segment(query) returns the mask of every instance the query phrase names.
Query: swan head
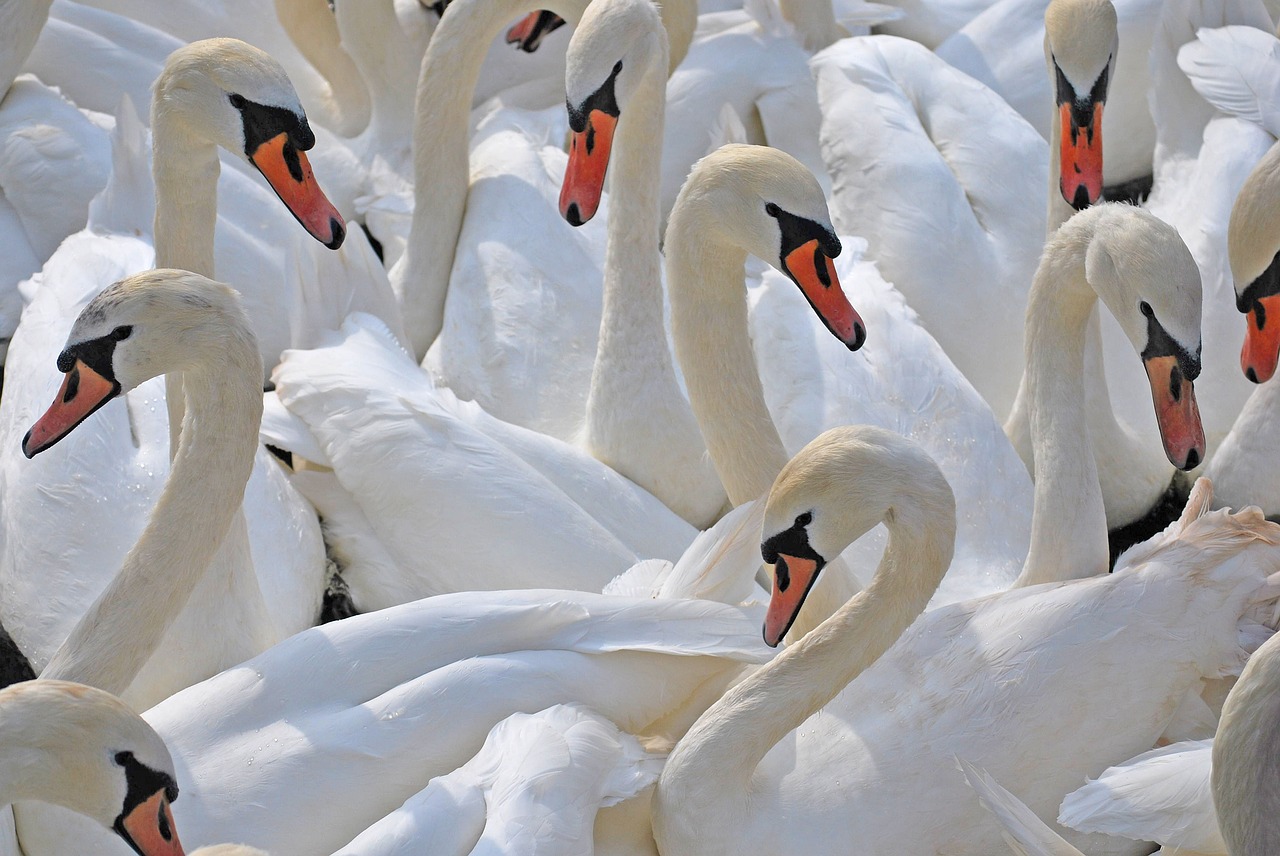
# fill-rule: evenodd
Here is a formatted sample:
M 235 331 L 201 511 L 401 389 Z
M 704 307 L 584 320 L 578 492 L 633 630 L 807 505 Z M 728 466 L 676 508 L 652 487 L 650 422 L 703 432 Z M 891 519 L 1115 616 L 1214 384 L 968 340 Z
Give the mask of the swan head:
M 843 247 L 832 226 L 824 195 L 812 173 L 793 157 L 768 146 L 729 144 L 697 161 L 676 202 L 666 235 L 669 247 L 674 233 L 689 228 L 693 218 L 698 218 L 701 236 L 727 246 L 736 247 L 766 261 L 785 273 L 799 288 L 828 330 L 852 351 L 861 347 L 866 338 L 866 326 L 843 292 L 832 260 L 839 255 Z
M 954 542 L 956 513 L 953 493 L 937 465 L 918 444 L 890 431 L 871 426 L 843 426 L 823 433 L 800 451 L 779 473 L 766 502 L 761 550 L 764 561 L 774 566 L 774 584 L 764 626 L 764 640 L 775 647 L 789 630 L 823 567 L 854 541 L 882 521 L 917 530 L 928 529 L 944 554 L 933 557 L 938 577 L 916 577 L 923 603 L 937 586 L 950 560 Z M 901 584 L 914 584 L 903 578 Z
M 1233 206 L 1228 229 L 1229 260 L 1235 285 L 1237 308 L 1246 315 L 1246 333 L 1241 353 L 1241 368 L 1248 379 L 1255 383 L 1264 383 L 1274 376 L 1280 357 L 1280 207 L 1275 204 L 1280 195 L 1280 144 L 1269 151 L 1248 176 Z
M 39 773 L 28 776 L 27 797 L 60 805 L 89 817 L 119 835 L 139 856 L 184 856 L 169 804 L 178 796 L 173 763 L 164 742 L 145 720 L 109 693 L 80 684 L 55 680 L 39 680 L 16 684 L 0 692 L 0 724 L 7 746 L 21 746 L 40 755 Z
M 1117 14 L 1110 0 L 1053 0 L 1045 10 L 1045 53 L 1051 79 L 1054 83 L 1060 152 L 1059 190 L 1068 204 L 1078 211 L 1098 202 L 1103 184 L 1102 115 L 1118 47 Z
M 649 0 L 620 0 L 589 5 L 570 41 L 566 57 L 566 99 L 571 135 L 569 157 L 559 202 L 561 213 L 575 227 L 591 219 L 598 210 L 618 122 L 647 74 L 666 74 L 668 43 L 657 9 Z
M 89 303 L 76 320 L 57 364 L 65 377 L 52 405 L 23 438 L 22 450 L 28 458 L 53 446 L 106 402 L 152 378 L 170 371 L 190 371 L 212 355 L 221 360 L 229 359 L 228 336 L 238 337 L 252 344 L 254 337 L 235 290 L 188 271 L 160 269 L 141 273 L 111 285 Z
M 236 39 L 218 38 L 194 42 L 171 53 L 155 85 L 153 128 L 161 118 L 182 123 L 197 136 L 247 159 L 263 176 L 310 235 L 332 249 L 339 247 L 346 235 L 341 216 L 321 190 L 305 154 L 316 142 L 294 88 L 280 65 L 266 53 Z
M 1078 213 L 1067 222 L 1073 227 L 1063 238 L 1064 244 L 1087 239 L 1084 263 L 1086 279 L 1111 312 L 1142 360 L 1147 373 L 1161 436 L 1168 459 L 1179 469 L 1190 470 L 1205 459 L 1205 441 L 1193 385 L 1201 367 L 1201 282 L 1198 266 L 1175 229 L 1147 212 L 1128 205 L 1109 203 Z M 1058 244 L 1056 235 L 1049 246 Z

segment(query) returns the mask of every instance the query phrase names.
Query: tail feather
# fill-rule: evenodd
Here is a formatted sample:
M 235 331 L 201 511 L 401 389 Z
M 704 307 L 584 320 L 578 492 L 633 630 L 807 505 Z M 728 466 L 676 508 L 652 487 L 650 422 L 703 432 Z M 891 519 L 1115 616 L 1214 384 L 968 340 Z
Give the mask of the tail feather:
M 1003 827 L 1002 836 L 1013 852 L 1022 856 L 1082 856 L 1084 855 L 1051 829 L 1023 803 L 1004 788 L 983 770 L 957 757 L 956 761 L 971 787 L 976 791 L 983 806 L 992 813 Z

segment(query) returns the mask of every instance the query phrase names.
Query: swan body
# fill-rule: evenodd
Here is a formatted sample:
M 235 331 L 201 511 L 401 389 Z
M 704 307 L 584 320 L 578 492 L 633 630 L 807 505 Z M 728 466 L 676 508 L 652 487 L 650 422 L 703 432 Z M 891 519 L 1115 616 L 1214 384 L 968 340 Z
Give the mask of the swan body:
M 1117 759 L 1152 745 L 1187 692 L 1203 678 L 1240 668 L 1244 655 L 1237 642 L 1237 626 L 1256 622 L 1257 606 L 1267 612 L 1264 580 L 1276 570 L 1275 530 L 1255 513 L 1207 513 L 1207 490 L 1194 495 L 1190 513 L 1168 532 L 1129 554 L 1130 562 L 1113 574 L 1056 586 L 1038 586 L 932 610 L 826 708 L 773 746 L 750 774 L 755 795 L 769 794 L 770 809 L 757 798 L 751 813 L 724 827 L 720 808 L 701 809 L 702 843 L 712 827 L 728 853 L 748 839 L 763 847 L 835 847 L 856 835 L 866 853 L 918 851 L 995 852 L 1001 845 L 997 824 L 985 815 L 954 765 L 953 756 L 980 758 L 999 780 L 1009 783 L 1040 816 L 1053 816 L 1064 792 Z M 734 767 L 744 753 L 742 739 L 758 739 L 759 731 L 724 733 L 735 742 Z M 1168 626 L 1197 627 L 1197 640 L 1171 639 Z M 1118 849 L 1095 837 L 1081 847 L 1088 852 Z M 799 691 L 794 685 L 770 715 L 791 707 Z M 789 823 L 758 824 L 753 818 L 781 816 Z M 679 772 L 674 753 L 663 777 Z M 1046 733 L 1058 734 L 1067 744 L 1046 742 Z M 920 675 L 927 675 L 927 686 L 913 690 Z M 1098 691 L 1099 686 L 1123 688 L 1115 694 Z M 703 767 L 696 775 L 726 775 Z M 1016 718 L 991 712 L 1017 710 Z
M 189 845 L 218 840 L 234 827 L 237 839 L 270 852 L 334 853 L 422 790 L 432 778 L 452 772 L 477 754 L 494 725 L 516 712 L 533 713 L 557 704 L 583 704 L 630 734 L 668 736 L 668 727 L 679 733 L 710 700 L 701 698 L 736 675 L 743 664 L 760 662 L 769 656 L 758 635 L 758 613 L 706 601 L 616 597 L 581 592 L 536 590 L 516 592 L 468 592 L 434 597 L 306 630 L 245 663 L 166 700 L 144 715 L 171 748 L 182 787 L 176 818 Z M 18 822 L 30 854 L 64 853 L 76 847 L 114 853 L 101 830 L 62 815 L 27 830 Z M 343 809 L 317 814 L 314 806 L 337 800 Z
M 449 591 L 556 586 L 596 591 L 640 558 L 677 556 L 695 535 L 694 530 L 648 494 L 582 452 L 552 438 L 500 421 L 430 382 L 376 319 L 356 314 L 312 350 L 287 351 L 275 372 L 276 396 L 320 451 L 320 462 L 332 469 L 342 492 L 328 498 L 310 493 L 316 478 L 298 480 L 299 488 L 313 496 L 326 519 L 340 519 L 370 536 L 386 560 L 361 567 L 362 548 L 343 554 L 352 564 L 344 574 L 358 608 L 366 611 Z M 269 435 L 273 443 L 292 449 L 299 448 L 292 436 Z M 393 457 L 384 454 L 390 442 L 399 450 Z M 578 558 L 566 564 L 567 551 Z
M 1009 413 L 1017 391 L 1027 290 L 1035 269 L 1044 228 L 1045 145 L 1032 128 L 991 90 L 951 67 L 919 45 L 893 36 L 875 36 L 842 41 L 811 59 L 823 116 L 821 138 L 824 159 L 831 172 L 833 217 L 839 232 L 866 237 L 870 255 L 886 278 L 904 294 L 928 330 L 1001 419 Z M 977 328 L 991 332 L 989 336 L 974 337 Z

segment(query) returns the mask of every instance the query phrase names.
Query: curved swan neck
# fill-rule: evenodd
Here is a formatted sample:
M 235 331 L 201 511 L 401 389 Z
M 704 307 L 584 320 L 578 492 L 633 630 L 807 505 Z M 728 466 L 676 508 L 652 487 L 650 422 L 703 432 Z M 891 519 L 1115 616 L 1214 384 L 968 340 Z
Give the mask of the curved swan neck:
M 1251 656 L 1243 673 L 1225 703 L 1213 746 L 1211 783 L 1218 821 L 1229 852 L 1241 856 L 1262 856 L 1280 851 L 1280 820 L 1274 808 L 1280 795 L 1280 780 L 1277 776 L 1276 759 L 1280 757 L 1280 641 L 1275 637 Z
M 455 0 L 435 31 L 422 62 L 417 89 L 413 138 L 415 205 L 408 242 L 403 256 L 391 271 L 392 284 L 400 303 L 405 325 L 417 358 L 421 359 L 441 328 L 449 278 L 462 225 L 469 182 L 469 120 L 472 98 L 489 44 L 512 20 L 546 7 L 575 26 L 586 6 L 586 0 Z
M 670 828 L 672 811 L 664 806 L 674 806 L 676 816 L 717 829 L 716 822 L 740 822 L 748 816 L 752 776 L 767 751 L 824 706 L 892 646 L 926 606 L 950 563 L 955 531 L 930 520 L 921 509 L 903 505 L 883 520 L 890 537 L 873 582 L 814 630 L 723 696 L 700 718 L 670 754 L 659 783 L 659 798 L 665 809 L 655 812 L 655 824 L 666 827 L 659 836 L 660 845 L 683 833 Z M 673 848 L 671 853 L 697 852 L 696 848 Z
M 370 95 L 352 57 L 344 50 L 334 14 L 325 0 L 274 0 L 276 16 L 298 50 L 323 78 L 331 94 L 329 107 L 335 130 L 343 136 L 351 137 L 361 132 L 370 121 L 371 111 Z M 358 4 L 372 14 L 381 6 L 391 7 L 389 2 Z
M 750 341 L 745 284 L 743 278 L 746 251 L 720 239 L 714 230 L 719 218 L 712 204 L 685 193 L 687 203 L 674 208 L 667 228 L 666 263 L 674 345 L 685 378 L 689 401 L 732 505 L 738 506 L 765 494 L 789 458 L 769 414 Z
M 422 53 L 399 20 L 394 1 L 338 4 L 332 12 L 343 44 L 350 45 L 350 59 L 368 87 L 369 113 L 367 124 L 370 134 L 380 142 L 376 150 L 381 151 L 383 146 L 401 147 L 410 144 L 414 130 L 414 110 L 418 75 L 422 62 Z
M 1017 585 L 1026 585 L 1091 576 L 1106 570 L 1108 559 L 1106 520 L 1085 412 L 1084 341 L 1088 318 L 1098 299 L 1084 275 L 1084 256 L 1093 232 L 1075 232 L 1048 242 L 1028 298 L 1026 348 L 1026 376 L 1036 477 L 1030 551 Z
M 186 411 L 181 438 L 167 484 L 139 541 L 127 555 L 121 571 L 84 616 L 41 674 L 41 678 L 57 678 L 89 684 L 117 695 L 124 691 L 153 652 L 211 562 L 241 505 L 255 455 L 262 408 L 260 388 L 261 360 L 251 331 L 242 318 L 228 326 L 216 351 L 182 369 L 187 394 Z

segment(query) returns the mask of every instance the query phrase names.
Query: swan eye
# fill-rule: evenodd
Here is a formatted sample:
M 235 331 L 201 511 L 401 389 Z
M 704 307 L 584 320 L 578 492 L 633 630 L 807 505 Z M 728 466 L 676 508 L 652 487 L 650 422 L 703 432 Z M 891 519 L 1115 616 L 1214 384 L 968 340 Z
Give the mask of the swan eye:
M 1153 317 L 1154 313 L 1149 304 L 1145 301 L 1140 301 L 1139 308 L 1143 315 L 1149 318 Z
M 116 327 L 110 334 L 110 337 L 116 341 L 121 341 L 129 338 L 133 331 L 132 325 L 124 325 Z
M 777 218 L 781 212 L 779 206 L 774 203 L 770 202 L 765 205 L 766 212 L 769 216 Z
M 805 512 L 795 517 L 795 528 L 803 528 L 809 525 L 812 521 L 813 517 L 812 512 Z
M 237 93 L 231 93 L 229 96 L 229 101 L 234 108 L 241 111 L 246 105 L 247 101 L 243 96 Z

